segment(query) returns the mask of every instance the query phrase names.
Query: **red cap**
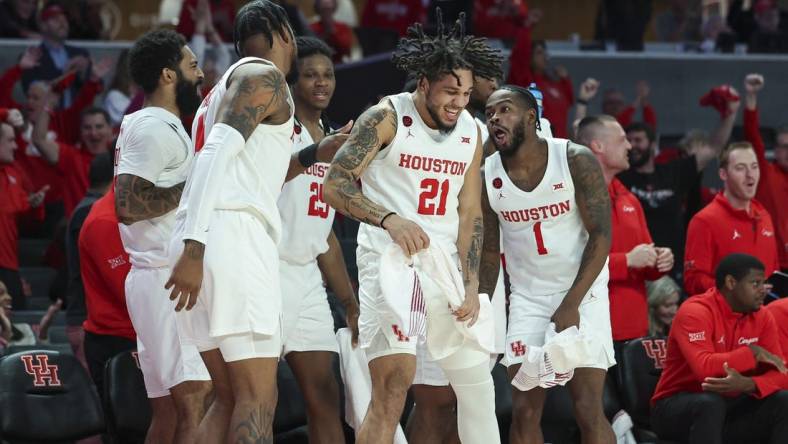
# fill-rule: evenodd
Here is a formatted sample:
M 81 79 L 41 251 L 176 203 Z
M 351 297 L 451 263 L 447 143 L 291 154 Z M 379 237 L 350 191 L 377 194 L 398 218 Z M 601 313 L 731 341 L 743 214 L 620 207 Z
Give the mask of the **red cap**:
M 60 5 L 54 4 L 46 7 L 41 11 L 40 17 L 43 22 L 58 15 L 65 15 L 64 9 Z

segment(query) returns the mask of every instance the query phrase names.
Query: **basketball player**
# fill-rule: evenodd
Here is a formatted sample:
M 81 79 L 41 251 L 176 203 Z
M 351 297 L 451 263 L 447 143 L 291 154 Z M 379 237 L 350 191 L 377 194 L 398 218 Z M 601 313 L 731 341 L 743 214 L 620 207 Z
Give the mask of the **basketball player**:
M 478 261 L 481 245 L 480 173 L 481 145 L 477 124 L 465 109 L 470 96 L 474 74 L 491 79 L 500 74 L 501 57 L 481 39 L 465 36 L 459 21 L 449 33 L 439 28 L 436 38 L 426 36 L 418 23 L 411 27 L 392 58 L 396 66 L 419 80 L 416 92 L 389 96 L 362 114 L 349 139 L 332 161 L 324 191 L 327 202 L 345 214 L 362 222 L 358 237 L 359 295 L 360 299 L 359 342 L 366 350 L 372 382 L 372 397 L 368 412 L 357 434 L 357 443 L 392 442 L 408 389 L 416 372 L 416 337 L 410 339 L 395 325 L 385 325 L 382 321 L 383 302 L 378 277 L 380 255 L 393 241 L 410 257 L 435 242 L 456 249 L 465 282 L 465 302 L 452 313 L 458 322 L 474 322 L 478 314 Z M 455 354 L 439 362 L 457 396 L 459 434 L 464 443 L 497 442 L 498 431 L 494 410 L 494 396 L 487 353 L 472 349 L 467 343 Z M 427 316 L 452 316 L 450 311 L 436 311 Z M 355 182 L 362 181 L 363 193 Z
M 576 369 L 568 385 L 584 443 L 613 443 L 615 437 L 602 409 L 602 394 L 607 368 L 615 364 L 609 315 L 607 257 L 610 246 L 610 206 L 608 193 L 599 164 L 589 149 L 562 139 L 543 139 L 537 136 L 537 104 L 532 94 L 522 87 L 504 86 L 489 97 L 486 110 L 488 130 L 497 152 L 486 159 L 484 170 L 484 191 L 482 198 L 484 217 L 484 246 L 480 276 L 480 291 L 494 291 L 499 270 L 501 237 L 511 284 L 511 291 L 506 353 L 502 362 L 507 365 L 510 379 L 518 372 L 528 346 L 542 346 L 548 323 L 554 322 L 557 333 L 574 325 L 595 336 L 594 343 L 599 344 L 594 365 Z M 513 407 L 510 443 L 543 443 L 540 424 L 546 389 L 538 387 L 524 392 L 513 389 Z
M 321 274 L 345 307 L 347 322 L 353 333 L 353 340 L 357 342 L 358 328 L 358 307 L 338 239 L 331 229 L 335 211 L 323 201 L 323 181 L 329 165 L 325 163 L 316 163 L 300 175 L 286 183 L 278 200 L 278 205 L 282 220 L 282 238 L 279 244 L 279 266 L 283 305 L 283 354 L 294 374 L 304 397 L 307 409 L 307 421 L 311 442 L 344 443 L 344 435 L 341 423 L 339 389 L 333 369 L 333 362 L 338 351 L 334 330 L 334 321 L 329 305 Z M 312 37 L 298 37 L 296 41 L 298 50 L 297 75 L 291 89 L 295 103 L 294 152 L 298 151 L 315 142 L 320 142 L 331 130 L 323 112 L 329 104 L 335 89 L 334 69 L 332 60 L 333 52 L 322 40 Z
M 285 78 L 296 60 L 295 40 L 284 9 L 271 1 L 257 0 L 248 3 L 238 11 L 234 24 L 235 46 L 241 56 L 252 54 L 259 57 L 244 57 L 230 67 L 204 100 L 195 117 L 194 132 L 195 148 L 199 151 L 176 216 L 170 259 L 174 266 L 167 288 L 171 288 L 180 332 L 186 340 L 196 344 L 211 375 L 216 397 L 200 425 L 198 442 L 267 442 L 272 440 L 272 422 L 276 401 L 276 369 L 281 350 L 281 300 L 277 247 L 282 229 L 276 202 L 291 165 L 294 105 Z M 301 172 L 316 162 L 317 147 L 313 145 L 294 157 Z
M 143 109 L 124 117 L 116 147 L 115 206 L 122 240 L 132 265 L 125 282 L 127 308 L 136 333 L 139 362 L 153 414 L 146 442 L 171 442 L 190 443 L 195 441 L 198 425 L 205 412 L 204 400 L 211 387 L 209 375 L 195 346 L 181 343 L 176 326 L 175 315 L 164 286 L 169 276 L 168 249 L 177 207 L 194 155 L 190 139 L 181 123 L 180 116 L 192 114 L 200 103 L 200 87 L 203 75 L 192 52 L 181 35 L 169 30 L 161 30 L 147 33 L 136 42 L 130 52 L 129 66 L 132 78 L 144 91 L 145 101 Z

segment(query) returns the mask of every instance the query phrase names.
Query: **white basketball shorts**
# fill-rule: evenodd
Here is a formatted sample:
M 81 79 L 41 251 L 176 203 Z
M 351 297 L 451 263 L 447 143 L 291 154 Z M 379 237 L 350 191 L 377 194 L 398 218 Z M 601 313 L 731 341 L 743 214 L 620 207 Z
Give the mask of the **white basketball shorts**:
M 543 296 L 527 296 L 514 292 L 510 297 L 509 317 L 505 355 L 501 363 L 506 366 L 521 364 L 525 353 L 525 346 L 544 346 L 545 333 L 553 315 L 565 296 L 566 292 Z M 595 365 L 589 367 L 606 370 L 615 364 L 610 317 L 607 281 L 594 285 L 583 299 L 579 308 L 580 320 L 580 326 L 586 333 L 594 334 L 596 338 L 603 346 Z
M 205 250 L 203 281 L 197 302 L 191 310 L 183 310 L 176 316 L 180 333 L 186 342 L 194 344 L 201 352 L 219 348 L 226 362 L 255 358 L 279 358 L 281 350 L 281 299 L 279 275 L 279 262 L 277 248 L 269 233 L 267 224 L 263 220 L 248 212 L 227 210 L 217 210 L 213 212 Z M 170 249 L 170 262 L 174 265 L 183 250 L 182 234 L 182 220 L 178 220 Z
M 208 381 L 210 377 L 196 347 L 181 340 L 176 323 L 174 305 L 169 299 L 170 292 L 164 288 L 170 276 L 170 268 L 154 268 L 150 269 L 133 267 L 127 276 L 125 283 L 125 293 L 127 308 L 137 336 L 137 351 L 147 393 L 150 399 L 169 395 L 169 389 L 185 381 Z
M 324 351 L 338 353 L 338 347 L 334 330 L 334 322 L 323 283 L 321 273 L 316 260 L 302 265 L 280 261 L 279 267 L 282 292 L 283 346 L 282 357 L 291 352 Z

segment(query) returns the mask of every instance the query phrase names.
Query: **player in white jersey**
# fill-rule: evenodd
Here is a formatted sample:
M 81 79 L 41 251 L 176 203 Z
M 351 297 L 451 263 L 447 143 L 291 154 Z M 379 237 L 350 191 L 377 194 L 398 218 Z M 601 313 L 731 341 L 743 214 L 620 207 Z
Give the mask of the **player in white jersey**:
M 193 137 L 198 154 L 178 209 L 170 257 L 173 273 L 167 287 L 172 288 L 171 299 L 178 299 L 176 307 L 179 330 L 185 340 L 197 344 L 214 384 L 215 400 L 200 425 L 199 443 L 269 440 L 272 436 L 272 422 L 276 401 L 276 369 L 281 350 L 281 297 L 277 247 L 281 232 L 281 221 L 276 203 L 285 180 L 299 174 L 319 160 L 329 160 L 347 135 L 335 134 L 292 155 L 294 105 L 284 78 L 296 61 L 295 39 L 283 8 L 268 0 L 254 0 L 239 9 L 234 22 L 235 47 L 242 58 L 229 69 L 206 97 L 195 115 Z
M 610 246 L 610 204 L 606 185 L 598 162 L 589 149 L 562 139 L 543 139 L 537 136 L 537 103 L 527 88 L 504 86 L 489 97 L 486 111 L 489 133 L 498 152 L 486 159 L 484 170 L 484 243 L 480 276 L 480 292 L 495 289 L 499 268 L 501 238 L 506 254 L 506 267 L 511 280 L 511 291 L 506 353 L 504 359 L 511 379 L 517 373 L 529 346 L 542 346 L 549 323 L 553 321 L 557 332 L 574 325 L 595 337 L 594 365 L 575 369 L 573 378 L 568 382 L 575 415 L 585 443 L 613 443 L 615 437 L 602 409 L 602 395 L 607 368 L 615 364 L 609 318 L 607 258 Z M 540 424 L 546 389 L 538 387 L 525 392 L 513 389 L 513 407 L 510 443 L 543 443 Z
M 153 414 L 147 442 L 194 442 L 199 423 L 205 411 L 205 398 L 210 390 L 209 376 L 195 346 L 182 343 L 178 334 L 173 309 L 164 286 L 169 276 L 168 250 L 177 207 L 193 158 L 192 144 L 180 121 L 180 116 L 194 113 L 201 99 L 199 89 L 203 76 L 195 58 L 182 36 L 168 29 L 149 33 L 139 39 L 130 50 L 129 63 L 132 78 L 145 92 L 145 103 L 142 109 L 124 117 L 116 147 L 115 201 L 121 237 L 132 266 L 125 283 L 128 311 L 136 332 L 140 365 Z
M 278 205 L 282 220 L 282 237 L 278 247 L 283 310 L 283 354 L 295 376 L 307 406 L 307 421 L 310 437 L 320 437 L 320 442 L 344 443 L 344 434 L 341 423 L 339 390 L 332 364 L 339 350 L 334 332 L 334 323 L 322 276 L 345 308 L 347 321 L 356 342 L 358 333 L 358 306 L 339 242 L 332 230 L 335 210 L 323 201 L 323 181 L 330 165 L 321 162 L 311 166 L 302 174 L 285 183 L 278 201 Z M 294 151 L 298 151 L 326 137 L 332 131 L 322 112 L 328 107 L 336 85 L 332 59 L 333 51 L 321 40 L 314 37 L 297 37 L 298 50 L 297 77 L 293 79 L 291 87 L 295 104 Z
M 465 108 L 469 99 L 474 73 L 486 77 L 499 76 L 501 57 L 481 39 L 463 35 L 458 22 L 449 33 L 439 29 L 435 38 L 424 35 L 419 24 L 412 27 L 393 57 L 394 64 L 418 79 L 417 91 L 388 97 L 362 114 L 349 139 L 334 158 L 324 189 L 326 201 L 345 214 L 363 222 L 358 237 L 359 296 L 360 300 L 359 343 L 366 350 L 372 382 L 372 401 L 356 437 L 359 443 L 392 442 L 408 389 L 416 371 L 416 337 L 410 338 L 396 325 L 386 325 L 382 292 L 378 280 L 381 253 L 394 242 L 410 257 L 431 244 L 449 248 L 459 256 L 457 266 L 461 268 L 465 283 L 465 302 L 454 311 L 431 311 L 428 316 L 475 322 L 479 310 L 478 287 L 478 259 L 481 245 L 480 172 L 481 149 L 478 126 Z M 472 348 L 465 343 L 456 354 L 439 361 L 458 399 L 458 425 L 460 437 L 466 443 L 495 442 L 498 435 L 492 381 L 488 368 L 488 354 Z M 363 192 L 355 182 L 362 181 Z

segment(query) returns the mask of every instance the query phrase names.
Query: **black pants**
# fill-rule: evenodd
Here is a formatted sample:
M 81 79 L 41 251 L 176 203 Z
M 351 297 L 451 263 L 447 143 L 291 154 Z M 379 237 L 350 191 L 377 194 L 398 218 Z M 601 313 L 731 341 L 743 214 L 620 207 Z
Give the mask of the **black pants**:
M 727 398 L 711 393 L 680 393 L 656 402 L 651 415 L 651 426 L 661 439 L 675 440 L 692 444 L 709 444 L 765 442 L 771 444 L 785 443 L 788 438 L 788 390 L 781 390 L 763 399 L 756 399 L 746 394 L 736 398 Z
M 4 283 L 7 288 L 8 293 L 12 298 L 12 310 L 24 310 L 27 306 L 27 302 L 22 289 L 21 279 L 18 271 L 5 268 L 0 268 L 0 280 Z
M 104 370 L 107 362 L 119 353 L 136 349 L 136 342 L 127 338 L 107 335 L 100 335 L 85 331 L 84 348 L 85 356 L 89 372 L 97 388 L 100 397 L 103 397 Z

